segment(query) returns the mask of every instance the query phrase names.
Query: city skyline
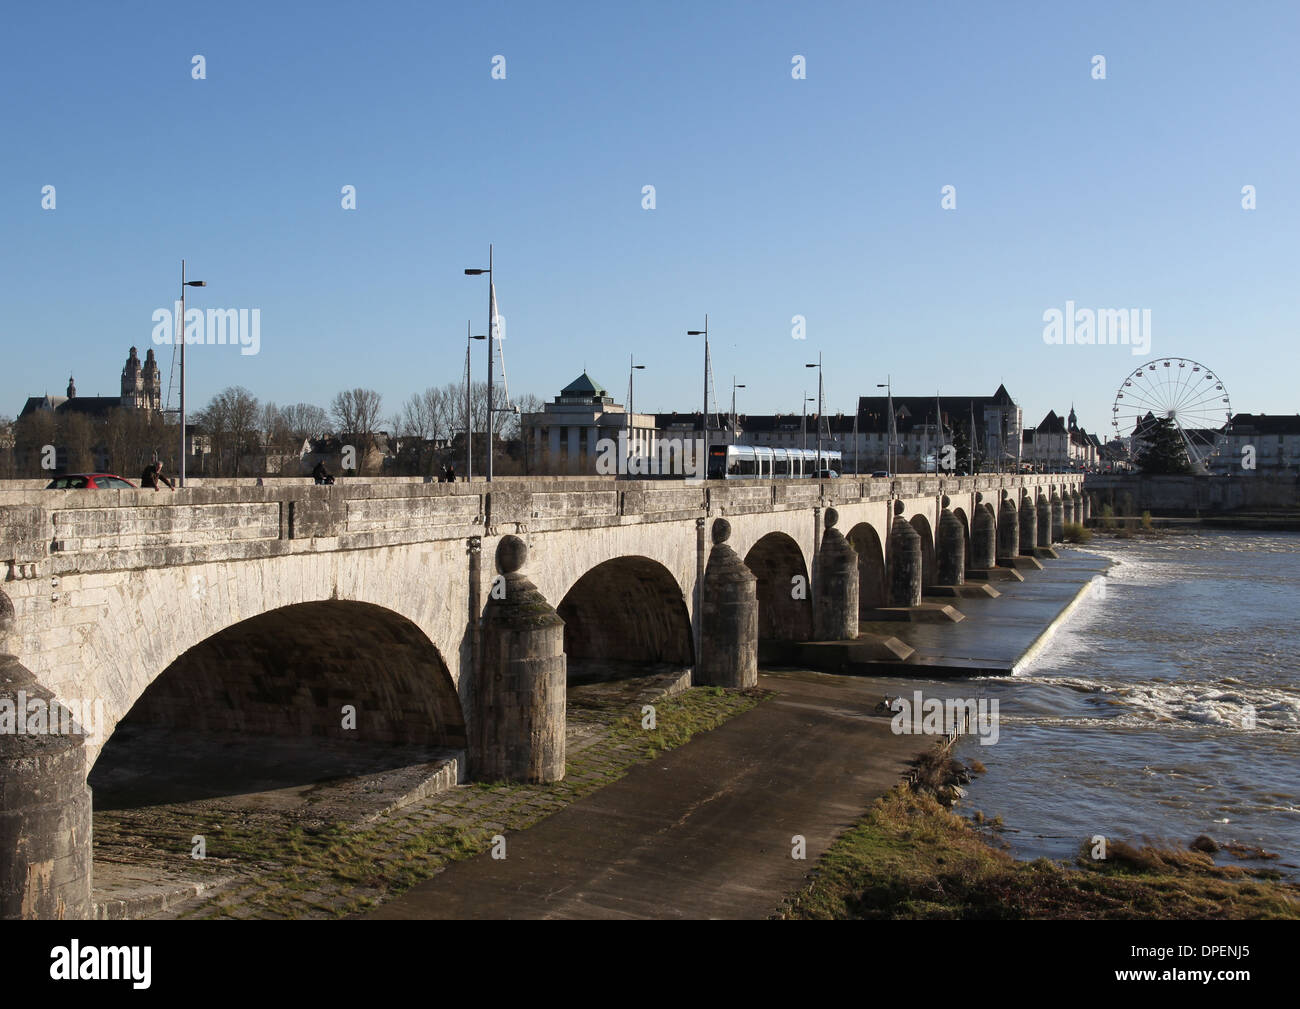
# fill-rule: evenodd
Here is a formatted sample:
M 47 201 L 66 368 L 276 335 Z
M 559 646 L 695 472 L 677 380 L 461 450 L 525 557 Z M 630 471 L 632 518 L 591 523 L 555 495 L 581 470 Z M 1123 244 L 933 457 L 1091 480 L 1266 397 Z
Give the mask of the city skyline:
M 20 13 L 0 79 L 39 98 L 13 107 L 0 222 L 5 229 L 6 343 L 18 352 L 0 383 L 0 415 L 15 416 L 28 395 L 59 394 L 71 373 L 85 395 L 113 393 L 124 348 L 155 349 L 165 374 L 172 349 L 151 341 L 154 314 L 178 297 L 179 259 L 210 286 L 191 295 L 190 308 L 260 311 L 259 353 L 205 345 L 189 355 L 191 410 L 233 384 L 267 401 L 327 404 L 341 388 L 376 388 L 390 417 L 412 393 L 464 379 L 463 325 L 486 331 L 486 284 L 463 277 L 493 243 L 511 389 L 548 398 L 585 369 L 622 400 L 628 352 L 648 367 L 637 378 L 638 411 L 699 410 L 703 342 L 685 334 L 709 317 L 717 408 L 728 410 L 731 375 L 744 385 L 740 414 L 796 413 L 809 361 L 826 358 L 826 414 L 849 413 L 887 377 L 904 394 L 985 395 L 1005 384 L 1032 423 L 1074 405 L 1087 429 L 1108 435 L 1114 392 L 1136 364 L 1172 355 L 1201 361 L 1222 375 L 1236 412 L 1295 413 L 1285 369 L 1251 365 L 1285 359 L 1297 310 L 1293 135 L 1274 126 L 1278 95 L 1294 95 L 1297 12 L 1276 4 L 1251 13 L 1248 58 L 1231 15 L 1198 9 L 957 12 L 749 7 L 743 24 L 719 11 L 552 13 L 508 7 L 510 18 L 397 4 L 359 20 L 332 6 L 312 23 L 238 3 L 217 13 L 190 6 L 164 23 L 161 4 L 120 12 L 88 10 L 71 26 L 40 10 Z M 1044 329 L 1068 302 L 1100 312 L 1150 311 L 1150 348 L 1048 344 Z M 436 46 L 444 36 L 482 40 L 449 54 Z

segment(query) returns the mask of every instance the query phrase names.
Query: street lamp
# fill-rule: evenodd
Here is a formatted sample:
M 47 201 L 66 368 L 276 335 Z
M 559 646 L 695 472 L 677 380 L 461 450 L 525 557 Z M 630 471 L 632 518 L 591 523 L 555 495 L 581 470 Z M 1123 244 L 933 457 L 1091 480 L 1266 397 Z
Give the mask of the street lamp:
M 733 374 L 732 400 L 731 407 L 731 441 L 734 445 L 736 434 L 737 421 L 736 412 L 736 390 L 746 388 L 746 384 L 737 384 Z
M 814 401 L 814 397 L 808 397 L 804 389 L 802 406 L 803 418 L 801 422 L 802 448 L 805 452 L 807 448 L 806 425 L 806 406 L 808 402 Z
M 818 429 L 817 436 L 817 473 L 820 480 L 822 469 L 822 439 L 821 420 L 823 412 L 823 405 L 822 356 L 819 352 L 819 361 L 814 364 L 807 364 L 806 368 L 817 368 L 819 372 L 818 407 L 817 416 Z
M 180 310 L 177 322 L 177 334 L 180 345 L 180 395 L 179 416 L 180 438 L 180 457 L 177 485 L 183 487 L 185 483 L 186 467 L 186 415 L 185 404 L 186 388 L 185 355 L 185 296 L 187 287 L 206 287 L 206 281 L 186 281 L 186 262 L 182 258 L 182 269 Z
M 467 354 L 466 377 L 466 477 L 467 481 L 472 481 L 472 426 L 471 367 L 472 363 L 471 340 L 486 340 L 486 335 L 471 335 L 471 322 L 467 319 Z
M 892 378 L 887 375 L 887 383 L 876 383 L 877 388 L 886 388 L 888 395 L 888 405 L 889 417 L 887 423 L 887 468 L 891 477 L 895 474 L 896 459 L 892 458 L 895 449 L 894 438 L 894 414 L 892 400 Z
M 704 393 L 702 419 L 702 427 L 705 449 L 708 450 L 708 432 L 707 419 L 708 397 L 709 353 L 708 338 L 708 316 L 706 312 L 704 329 L 697 331 L 687 331 L 687 336 L 704 336 Z
M 633 450 L 634 424 L 634 371 L 639 370 L 645 370 L 645 366 L 634 364 L 634 355 L 629 355 L 629 362 L 630 366 L 629 375 L 628 418 L 627 425 L 628 446 L 627 450 L 629 459 L 635 454 Z
M 488 439 L 486 480 L 491 483 L 493 476 L 493 430 L 494 426 L 493 377 L 493 348 L 489 339 L 488 343 L 487 418 L 487 435 Z M 490 242 L 489 251 L 489 267 L 485 269 L 465 269 L 464 274 L 468 276 L 479 276 L 486 273 L 489 277 L 489 318 L 488 335 L 493 334 L 496 321 L 493 317 L 495 307 L 493 285 L 493 247 Z

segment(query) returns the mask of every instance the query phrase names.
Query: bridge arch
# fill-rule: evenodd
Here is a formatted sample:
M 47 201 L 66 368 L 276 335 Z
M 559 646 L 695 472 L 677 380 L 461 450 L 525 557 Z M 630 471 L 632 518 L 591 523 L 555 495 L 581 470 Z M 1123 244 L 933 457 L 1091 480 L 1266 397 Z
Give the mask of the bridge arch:
M 571 587 L 555 609 L 565 622 L 564 643 L 570 679 L 587 677 L 596 665 L 629 663 L 644 664 L 670 664 L 685 668 L 694 664 L 694 650 L 691 624 L 683 592 L 669 569 L 657 561 L 643 556 L 622 556 L 605 561 L 588 570 Z
M 782 532 L 771 532 L 760 538 L 745 555 L 745 564 L 756 577 L 759 609 L 759 640 L 810 641 L 813 632 L 811 586 L 802 550 L 792 537 Z
M 131 795 L 178 799 L 200 792 L 225 795 L 224 786 L 243 786 L 240 769 L 221 756 L 236 742 L 253 751 L 270 739 L 283 764 L 273 770 L 240 756 L 249 778 L 286 784 L 304 784 L 349 773 L 362 750 L 371 766 L 397 766 L 418 751 L 432 758 L 466 749 L 466 726 L 457 689 L 438 649 L 412 620 L 376 604 L 334 599 L 282 606 L 229 625 L 184 651 L 145 687 L 99 749 L 88 775 L 98 806 Z M 402 750 L 403 757 L 385 758 L 385 750 Z
M 911 518 L 910 523 L 921 539 L 922 558 L 922 591 L 935 584 L 935 580 L 937 575 L 935 549 L 935 539 L 928 519 L 923 514 L 916 514 Z
M 871 609 L 888 606 L 888 599 L 884 553 L 880 538 L 874 527 L 868 522 L 862 522 L 852 528 L 846 538 L 859 556 L 859 610 L 862 615 Z

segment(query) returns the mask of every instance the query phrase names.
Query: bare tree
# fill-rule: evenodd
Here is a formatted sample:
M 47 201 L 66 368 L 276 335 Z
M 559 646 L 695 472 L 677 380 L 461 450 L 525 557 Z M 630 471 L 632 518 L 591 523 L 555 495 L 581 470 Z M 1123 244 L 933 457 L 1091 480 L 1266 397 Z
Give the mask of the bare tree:
M 15 425 L 11 418 L 5 416 L 0 418 L 0 477 L 7 478 L 15 476 L 17 472 L 17 466 L 15 436 Z
M 255 446 L 261 418 L 258 400 L 242 387 L 229 387 L 216 395 L 198 415 L 197 422 L 211 438 L 215 475 L 221 476 L 225 469 L 226 460 L 230 459 L 232 475 L 238 476 L 243 460 Z
M 541 435 L 540 425 L 528 426 L 525 422 L 528 414 L 542 413 L 546 402 L 540 397 L 529 392 L 518 397 L 516 401 L 519 411 L 516 421 L 516 432 L 519 437 L 523 463 L 523 469 L 525 473 L 531 472 L 535 464 L 534 456 L 543 457 L 545 446 L 538 445 Z
M 338 393 L 330 405 L 340 438 L 357 438 L 360 458 L 358 472 L 363 472 L 368 457 L 374 445 L 381 411 L 382 399 L 379 393 L 373 390 L 356 388 Z
M 49 471 L 42 468 L 42 462 L 51 456 L 45 446 L 54 446 L 56 439 L 56 422 L 54 412 L 47 410 L 37 410 L 17 420 L 14 426 L 15 436 L 15 451 L 18 473 L 23 476 L 34 477 L 48 476 Z
M 82 414 L 69 412 L 58 417 L 58 439 L 64 451 L 64 465 L 67 472 L 87 472 L 96 468 L 93 456 L 94 430 L 90 420 Z
M 428 389 L 423 393 L 413 394 L 403 406 L 399 415 L 393 418 L 394 429 L 403 436 L 425 440 L 433 437 L 434 423 L 430 408 L 430 394 L 436 390 Z
M 329 417 L 325 410 L 313 404 L 297 403 L 281 409 L 282 418 L 288 431 L 299 445 L 309 437 L 326 435 L 329 426 Z

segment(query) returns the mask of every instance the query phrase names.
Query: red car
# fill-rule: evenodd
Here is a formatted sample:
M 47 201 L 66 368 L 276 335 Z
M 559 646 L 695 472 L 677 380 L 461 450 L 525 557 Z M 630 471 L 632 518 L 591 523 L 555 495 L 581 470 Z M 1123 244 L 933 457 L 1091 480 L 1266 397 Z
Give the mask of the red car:
M 89 473 L 87 474 L 69 474 L 56 477 L 47 485 L 46 489 L 136 489 L 134 484 L 116 475 L 104 473 Z

